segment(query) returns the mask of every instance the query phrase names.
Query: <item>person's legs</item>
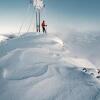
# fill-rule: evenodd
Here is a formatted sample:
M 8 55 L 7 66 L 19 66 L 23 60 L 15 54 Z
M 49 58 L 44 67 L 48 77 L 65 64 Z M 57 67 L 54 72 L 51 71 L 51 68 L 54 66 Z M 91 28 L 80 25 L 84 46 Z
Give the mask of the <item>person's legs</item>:
M 43 29 L 43 33 L 45 33 L 46 32 L 44 26 Z
M 45 32 L 46 34 L 46 30 L 45 28 Z

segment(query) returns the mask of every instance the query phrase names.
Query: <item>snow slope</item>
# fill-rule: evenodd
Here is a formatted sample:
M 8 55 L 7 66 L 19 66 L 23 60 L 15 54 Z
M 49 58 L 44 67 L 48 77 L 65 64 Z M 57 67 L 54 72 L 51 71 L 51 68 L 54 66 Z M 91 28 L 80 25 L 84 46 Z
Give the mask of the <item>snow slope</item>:
M 85 65 L 88 69 L 95 71 L 96 69 L 94 64 L 93 64 L 87 59 L 76 57 L 71 50 L 66 47 L 67 43 L 68 42 L 64 41 L 64 38 L 60 39 L 58 36 L 54 35 L 46 35 L 35 33 L 29 33 L 17 38 L 12 39 L 7 41 L 0 44 L 0 100 L 74 100 L 100 100 L 100 82 L 98 78 L 97 80 L 94 76 L 87 72 L 87 73 L 82 70 L 82 69 Z

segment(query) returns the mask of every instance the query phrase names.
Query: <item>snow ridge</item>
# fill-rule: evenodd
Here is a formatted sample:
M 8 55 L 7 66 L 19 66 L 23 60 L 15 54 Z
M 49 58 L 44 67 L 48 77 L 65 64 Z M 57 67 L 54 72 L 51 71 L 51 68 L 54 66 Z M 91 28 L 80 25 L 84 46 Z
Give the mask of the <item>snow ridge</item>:
M 47 35 L 35 33 L 29 33 L 17 38 L 9 40 L 0 44 L 0 88 L 1 86 L 0 93 L 0 100 L 66 100 L 95 100 L 99 100 L 100 98 L 100 81 L 96 77 L 97 72 L 96 71 L 95 65 L 91 63 L 88 59 L 81 58 L 77 58 L 77 57 L 72 55 L 70 50 L 66 47 L 66 44 L 64 40 L 59 38 L 59 36 L 51 35 Z M 86 64 L 87 66 L 87 72 L 84 72 L 83 68 Z

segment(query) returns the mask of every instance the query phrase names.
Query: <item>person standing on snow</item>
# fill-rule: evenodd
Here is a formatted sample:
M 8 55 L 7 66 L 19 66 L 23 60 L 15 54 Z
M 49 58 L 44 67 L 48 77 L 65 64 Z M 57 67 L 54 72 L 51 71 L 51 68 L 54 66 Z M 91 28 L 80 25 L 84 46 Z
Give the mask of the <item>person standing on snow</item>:
M 44 20 L 43 19 L 42 25 L 41 23 L 43 33 L 46 33 L 46 28 L 47 26 Z

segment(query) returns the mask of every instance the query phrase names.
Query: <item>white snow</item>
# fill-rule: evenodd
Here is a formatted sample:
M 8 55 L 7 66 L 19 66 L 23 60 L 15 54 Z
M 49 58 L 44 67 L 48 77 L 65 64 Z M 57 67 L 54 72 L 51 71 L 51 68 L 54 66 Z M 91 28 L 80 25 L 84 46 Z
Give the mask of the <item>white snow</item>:
M 56 35 L 48 35 L 33 33 L 29 33 L 14 39 L 9 40 L 0 44 L 0 100 L 100 100 L 100 80 L 95 77 L 98 75 L 96 70 L 97 70 L 95 63 L 92 63 L 93 60 L 90 60 L 90 58 L 86 58 L 86 56 L 83 57 L 84 50 L 79 52 L 79 54 L 77 54 L 78 52 L 75 53 L 76 48 L 79 50 L 78 46 L 81 45 L 77 42 L 77 43 L 76 47 L 75 46 L 76 42 L 75 40 L 72 44 L 72 40 L 76 38 L 74 37 L 71 41 L 70 38 L 65 39 L 65 37 L 61 37 Z M 85 66 L 88 70 L 89 71 L 85 72 L 82 70 Z M 82 41 L 81 43 L 85 43 L 82 40 L 78 39 L 79 42 Z M 82 45 L 79 47 L 83 48 Z M 92 73 L 96 75 L 94 75 L 90 74 Z M 73 47 L 75 47 L 74 51 Z
M 1 35 L 0 35 L 0 42 L 4 41 L 9 38 L 6 37 Z

